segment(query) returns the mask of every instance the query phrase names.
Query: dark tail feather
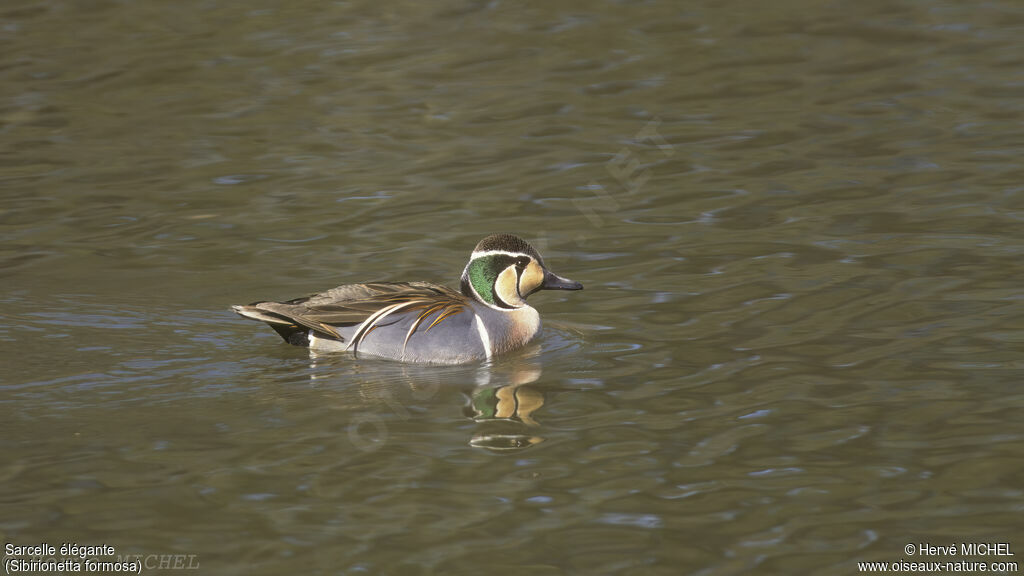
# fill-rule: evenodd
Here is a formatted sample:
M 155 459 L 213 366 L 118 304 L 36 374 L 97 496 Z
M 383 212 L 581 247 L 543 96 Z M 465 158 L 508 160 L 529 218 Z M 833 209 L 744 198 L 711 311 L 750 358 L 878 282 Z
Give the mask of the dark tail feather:
M 308 329 L 295 325 L 269 324 L 287 343 L 298 346 L 308 347 L 309 343 L 308 334 Z
M 287 343 L 298 346 L 309 346 L 308 333 L 309 329 L 294 323 L 286 317 L 258 308 L 258 302 L 248 306 L 235 305 L 231 307 L 235 312 L 244 317 L 264 322 L 274 329 Z

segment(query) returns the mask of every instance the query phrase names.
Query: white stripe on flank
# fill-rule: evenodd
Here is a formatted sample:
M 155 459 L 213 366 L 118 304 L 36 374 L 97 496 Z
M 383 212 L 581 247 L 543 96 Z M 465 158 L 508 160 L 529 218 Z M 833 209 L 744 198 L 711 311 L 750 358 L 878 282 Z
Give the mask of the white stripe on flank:
M 486 355 L 486 359 L 490 359 L 492 355 L 491 346 L 489 335 L 481 317 L 478 314 L 475 318 L 476 322 L 476 326 Z

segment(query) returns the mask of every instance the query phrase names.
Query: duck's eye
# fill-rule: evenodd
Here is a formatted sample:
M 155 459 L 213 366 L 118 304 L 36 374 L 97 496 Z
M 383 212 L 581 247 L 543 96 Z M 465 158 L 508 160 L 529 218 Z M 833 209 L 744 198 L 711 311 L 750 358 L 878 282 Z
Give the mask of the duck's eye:
M 525 257 L 520 257 L 516 259 L 516 266 L 519 270 L 521 272 L 529 265 L 530 259 Z

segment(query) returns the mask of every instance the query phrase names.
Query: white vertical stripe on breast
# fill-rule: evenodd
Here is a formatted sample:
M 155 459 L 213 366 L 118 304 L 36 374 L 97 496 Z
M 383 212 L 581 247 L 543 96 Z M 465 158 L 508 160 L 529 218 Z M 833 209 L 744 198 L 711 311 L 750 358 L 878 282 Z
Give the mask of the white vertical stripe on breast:
M 478 314 L 475 318 L 477 328 L 487 359 L 490 359 L 492 354 L 491 345 L 489 335 L 481 317 Z

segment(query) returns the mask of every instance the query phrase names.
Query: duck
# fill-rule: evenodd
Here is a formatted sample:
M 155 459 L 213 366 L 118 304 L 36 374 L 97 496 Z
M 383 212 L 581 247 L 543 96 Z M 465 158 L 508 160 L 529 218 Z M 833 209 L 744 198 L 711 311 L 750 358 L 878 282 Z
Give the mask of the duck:
M 540 314 L 526 302 L 526 298 L 541 290 L 582 290 L 583 284 L 555 274 L 546 267 L 541 256 L 527 241 L 513 234 L 492 234 L 477 242 L 462 273 L 459 290 L 425 281 L 399 282 L 373 282 L 342 285 L 326 291 L 286 301 L 260 301 L 247 305 L 236 305 L 231 308 L 242 317 L 266 323 L 289 344 L 306 347 L 315 352 L 349 352 L 356 356 L 365 355 L 413 363 L 454 364 L 489 361 L 494 357 L 522 348 L 541 332 Z

